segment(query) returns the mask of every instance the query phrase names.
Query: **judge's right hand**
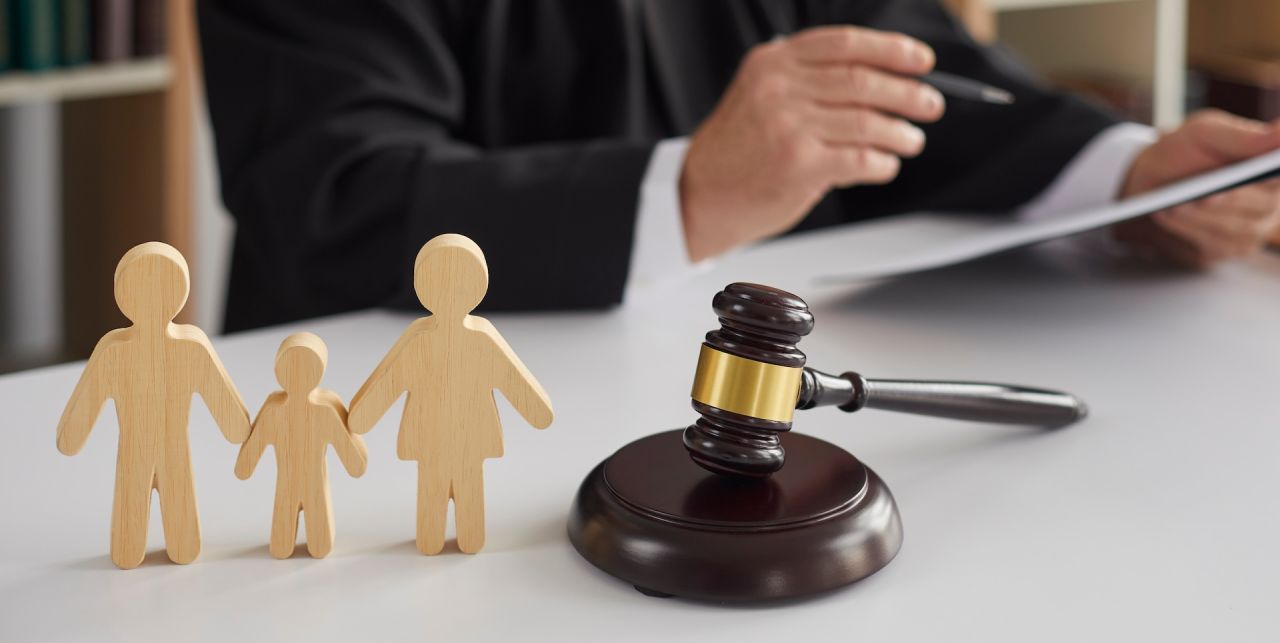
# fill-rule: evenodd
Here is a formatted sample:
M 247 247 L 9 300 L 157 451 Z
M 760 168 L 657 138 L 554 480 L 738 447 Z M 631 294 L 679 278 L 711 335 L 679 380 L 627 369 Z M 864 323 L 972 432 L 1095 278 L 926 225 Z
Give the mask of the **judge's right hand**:
M 691 138 L 680 180 L 682 214 L 688 255 L 694 262 L 779 233 L 797 224 L 831 188 L 886 183 L 897 176 L 901 158 L 916 156 L 924 148 L 924 133 L 908 121 L 931 122 L 941 117 L 945 104 L 940 92 L 911 77 L 931 71 L 935 57 L 928 45 L 901 34 L 842 26 L 815 28 L 756 46 L 748 53 L 717 107 Z

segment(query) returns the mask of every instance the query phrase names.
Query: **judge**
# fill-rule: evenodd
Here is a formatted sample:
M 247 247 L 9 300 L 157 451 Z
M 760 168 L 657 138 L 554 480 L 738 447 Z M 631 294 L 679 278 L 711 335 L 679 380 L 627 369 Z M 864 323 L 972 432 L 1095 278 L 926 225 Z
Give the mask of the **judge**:
M 464 233 L 485 249 L 492 274 L 490 309 L 605 307 L 687 270 L 691 264 L 782 233 L 918 210 L 1019 211 L 1032 215 L 1118 199 L 1280 146 L 1280 129 L 1214 112 L 1192 116 L 1180 129 L 1161 135 L 1040 85 L 999 53 L 979 45 L 933 0 L 330 0 L 316 1 L 208 0 L 198 3 L 207 88 L 226 205 L 237 222 L 226 322 L 228 331 L 371 306 L 412 302 L 411 263 L 422 241 L 444 232 Z M 1119 226 L 1116 235 L 1140 251 L 1196 267 L 1252 252 L 1279 223 L 1277 187 L 1262 183 Z M 935 67 L 1010 90 L 1017 99 L 1011 107 L 945 99 L 915 78 Z

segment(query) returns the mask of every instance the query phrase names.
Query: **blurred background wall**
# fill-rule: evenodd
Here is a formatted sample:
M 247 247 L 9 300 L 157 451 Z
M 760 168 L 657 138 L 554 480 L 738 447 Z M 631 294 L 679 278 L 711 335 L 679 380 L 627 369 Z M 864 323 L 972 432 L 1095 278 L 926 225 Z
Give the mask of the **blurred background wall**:
M 189 258 L 194 287 L 185 317 L 215 334 L 220 328 L 232 226 L 218 199 L 216 170 L 199 80 L 192 0 L 0 0 L 0 281 L 0 372 L 84 357 L 104 331 L 126 323 L 115 309 L 111 289 L 112 272 L 120 254 L 136 243 L 157 238 L 174 244 Z M 997 43 L 1026 60 L 1051 83 L 1089 95 L 1137 121 L 1172 127 L 1187 110 L 1213 104 L 1251 117 L 1280 118 L 1280 0 L 943 0 L 980 40 Z

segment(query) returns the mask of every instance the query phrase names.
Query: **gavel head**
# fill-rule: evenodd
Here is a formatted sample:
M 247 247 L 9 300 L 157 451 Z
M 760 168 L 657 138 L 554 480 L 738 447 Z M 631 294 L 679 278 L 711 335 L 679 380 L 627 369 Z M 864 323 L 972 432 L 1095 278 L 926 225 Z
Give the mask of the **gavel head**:
M 778 434 L 790 430 L 806 357 L 795 345 L 813 329 L 813 318 L 804 300 L 785 291 L 755 284 L 733 283 L 715 295 L 712 304 L 722 327 L 707 334 L 700 353 L 692 393 L 692 406 L 702 416 L 684 431 L 683 441 L 692 459 L 701 466 L 719 474 L 763 478 L 783 468 L 785 454 Z

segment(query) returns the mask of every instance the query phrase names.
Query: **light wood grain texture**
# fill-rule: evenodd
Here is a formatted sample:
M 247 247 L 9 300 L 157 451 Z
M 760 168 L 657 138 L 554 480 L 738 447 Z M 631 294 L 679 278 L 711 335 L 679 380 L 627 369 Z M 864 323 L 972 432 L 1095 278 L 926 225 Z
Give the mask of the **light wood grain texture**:
M 461 235 L 447 234 L 432 239 L 420 250 L 415 263 L 414 286 L 420 301 L 433 315 L 413 321 L 353 398 L 349 421 L 352 432 L 366 433 L 402 394 L 407 394 L 397 445 L 398 457 L 419 462 L 417 548 L 426 555 L 439 553 L 443 548 L 449 499 L 453 499 L 459 549 L 466 553 L 477 553 L 484 545 L 483 460 L 503 455 L 502 434 L 493 390 L 501 391 L 523 418 L 537 428 L 545 428 L 554 420 L 548 395 L 488 320 L 468 314 L 481 302 L 488 288 L 488 271 L 482 251 L 473 241 Z
M 277 353 L 274 371 L 283 390 L 271 394 L 256 417 L 250 437 L 242 446 L 235 468 L 237 478 L 248 479 L 267 446 L 273 446 L 277 463 L 277 481 L 269 548 L 270 553 L 277 558 L 288 558 L 294 553 L 299 515 L 305 514 L 308 553 L 315 558 L 324 558 L 332 549 L 335 530 L 325 454 L 331 444 L 350 475 L 360 478 L 367 466 L 367 449 L 362 439 L 347 430 L 347 411 L 340 397 L 334 391 L 318 388 L 327 364 L 327 348 L 319 337 L 310 333 L 296 333 L 284 339 Z
M 125 570 L 140 565 L 145 554 L 146 535 L 152 490 L 158 491 L 167 552 L 173 563 L 189 563 L 200 554 L 200 532 L 188 444 L 187 426 L 192 394 L 199 393 L 225 437 L 233 443 L 243 442 L 251 431 L 246 407 L 204 333 L 196 327 L 171 323 L 185 303 L 189 292 L 189 275 L 185 259 L 172 247 L 155 241 L 134 247 L 122 257 L 115 272 L 115 295 L 118 306 L 133 325 L 107 333 L 94 349 L 56 428 L 58 450 L 72 456 L 81 450 L 107 398 L 114 400 L 119 427 L 119 439 L 111 536 L 111 560 Z

